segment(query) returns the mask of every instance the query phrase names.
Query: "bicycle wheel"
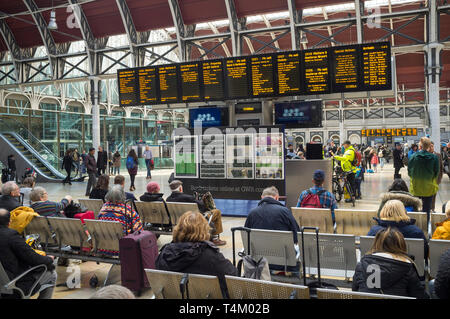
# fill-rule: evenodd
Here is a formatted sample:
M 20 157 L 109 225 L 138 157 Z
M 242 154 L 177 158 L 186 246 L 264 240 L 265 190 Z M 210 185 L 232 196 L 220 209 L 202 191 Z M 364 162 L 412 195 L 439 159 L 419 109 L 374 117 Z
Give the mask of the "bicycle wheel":
M 337 180 L 333 180 L 332 191 L 333 195 L 334 195 L 337 202 L 339 202 L 341 201 L 343 192 L 339 183 Z

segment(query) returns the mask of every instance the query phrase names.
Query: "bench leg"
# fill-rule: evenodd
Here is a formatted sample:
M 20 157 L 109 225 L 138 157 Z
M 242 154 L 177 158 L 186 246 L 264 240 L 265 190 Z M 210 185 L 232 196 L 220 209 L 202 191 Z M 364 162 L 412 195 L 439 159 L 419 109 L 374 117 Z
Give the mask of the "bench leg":
M 112 264 L 105 279 L 103 287 L 104 286 L 110 285 L 116 283 L 117 283 L 120 281 L 121 277 L 121 270 L 120 265 L 116 264 Z

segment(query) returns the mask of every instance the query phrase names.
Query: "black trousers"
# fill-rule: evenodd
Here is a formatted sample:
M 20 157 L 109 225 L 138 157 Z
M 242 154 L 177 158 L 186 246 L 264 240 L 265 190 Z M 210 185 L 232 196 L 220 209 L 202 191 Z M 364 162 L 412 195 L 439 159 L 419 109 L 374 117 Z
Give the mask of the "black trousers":
M 132 176 L 130 173 L 130 177 L 131 183 L 130 188 L 131 186 L 136 187 L 135 186 L 134 184 L 136 175 L 133 174 Z
M 65 171 L 66 170 L 67 175 L 63 182 L 66 183 L 66 182 L 69 183 L 71 179 L 71 169 L 67 169 L 66 167 Z
M 99 176 L 105 174 L 106 169 L 105 165 L 104 167 L 99 167 L 98 170 L 98 174 Z
M 347 175 L 347 179 L 349 183 L 351 188 L 350 193 L 351 196 L 356 196 L 355 192 L 356 188 L 355 177 L 355 173 L 350 173 Z

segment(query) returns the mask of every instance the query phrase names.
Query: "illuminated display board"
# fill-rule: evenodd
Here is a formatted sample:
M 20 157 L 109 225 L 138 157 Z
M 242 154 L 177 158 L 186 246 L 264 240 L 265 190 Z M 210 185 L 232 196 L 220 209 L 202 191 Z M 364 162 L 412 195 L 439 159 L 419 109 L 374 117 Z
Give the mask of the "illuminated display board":
M 238 58 L 225 59 L 225 69 L 226 67 L 225 75 L 227 91 L 227 97 L 230 99 L 240 98 L 244 98 L 249 96 L 248 74 L 248 65 L 247 58 L 243 57 Z
M 161 66 L 158 68 L 159 76 L 160 101 L 164 103 L 170 102 L 174 102 L 178 101 L 178 74 L 176 65 L 169 65 L 167 66 Z
M 303 60 L 303 77 L 305 85 L 306 94 L 321 94 L 330 93 L 329 58 L 329 49 L 320 49 L 318 50 L 310 50 L 304 51 Z
M 203 77 L 202 80 L 204 92 L 203 96 L 204 100 L 220 100 L 224 99 L 224 91 L 223 68 L 223 60 L 214 60 L 210 61 L 202 61 L 202 73 Z
M 359 64 L 358 66 L 359 58 L 359 51 L 357 46 L 350 46 L 346 47 L 336 47 L 332 48 L 334 58 L 333 59 L 333 78 L 332 82 L 333 92 L 341 92 L 354 91 L 358 90 L 360 81 L 359 80 Z
M 297 51 L 279 52 L 271 54 L 266 54 L 163 65 L 155 67 L 144 67 L 132 69 L 118 70 L 118 81 L 120 105 L 125 106 L 202 101 L 217 101 L 247 99 L 258 97 L 268 98 L 282 96 L 309 95 L 364 91 L 392 90 L 391 59 L 390 42 L 382 42 Z
M 193 101 L 199 101 L 201 97 L 200 84 L 200 79 L 199 62 L 183 64 L 182 63 L 179 67 L 181 85 L 182 97 L 182 102 Z
M 390 137 L 394 136 L 417 136 L 417 128 L 398 128 L 386 129 L 382 128 L 384 129 L 363 129 L 361 130 L 361 134 L 362 136 L 371 137 L 386 136 Z
M 142 68 L 138 69 L 139 96 L 140 104 L 150 104 L 155 102 L 158 100 L 157 91 L 158 93 L 157 86 L 157 71 L 156 67 L 149 67 L 147 68 Z
M 252 93 L 254 97 L 263 96 L 273 96 L 275 92 L 274 82 L 274 72 L 273 55 L 260 55 L 250 57 L 251 78 L 252 82 Z
M 138 97 L 136 85 L 137 81 L 137 73 L 136 69 L 129 69 L 123 70 L 118 71 L 118 86 L 120 106 L 129 106 L 138 105 Z
M 296 51 L 297 52 L 282 53 L 276 55 L 277 65 L 277 86 L 279 95 L 294 95 L 302 93 L 301 84 L 302 84 L 301 79 L 300 56 L 300 52 Z

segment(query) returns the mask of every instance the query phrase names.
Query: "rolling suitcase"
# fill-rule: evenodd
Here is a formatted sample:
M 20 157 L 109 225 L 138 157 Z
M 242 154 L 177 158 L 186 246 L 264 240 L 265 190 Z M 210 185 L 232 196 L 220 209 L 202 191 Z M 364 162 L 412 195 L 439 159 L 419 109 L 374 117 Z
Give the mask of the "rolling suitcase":
M 121 282 L 123 286 L 135 292 L 139 295 L 141 294 L 143 288 L 149 288 L 149 283 L 144 269 L 155 269 L 155 264 L 158 254 L 157 238 L 154 233 L 142 230 L 144 231 L 138 231 L 125 236 L 119 240 L 119 257 L 121 264 Z
M 302 258 L 303 275 L 304 285 L 305 286 L 309 287 L 311 299 L 317 299 L 317 288 L 321 288 L 337 290 L 339 289 L 336 286 L 330 283 L 323 282 L 321 279 L 320 266 L 320 259 L 319 236 L 319 227 L 300 227 L 302 242 L 301 252 Z M 317 267 L 318 281 L 311 281 L 307 284 L 306 275 L 306 263 L 304 243 L 304 230 L 314 230 L 316 234 L 316 240 L 317 262 Z

